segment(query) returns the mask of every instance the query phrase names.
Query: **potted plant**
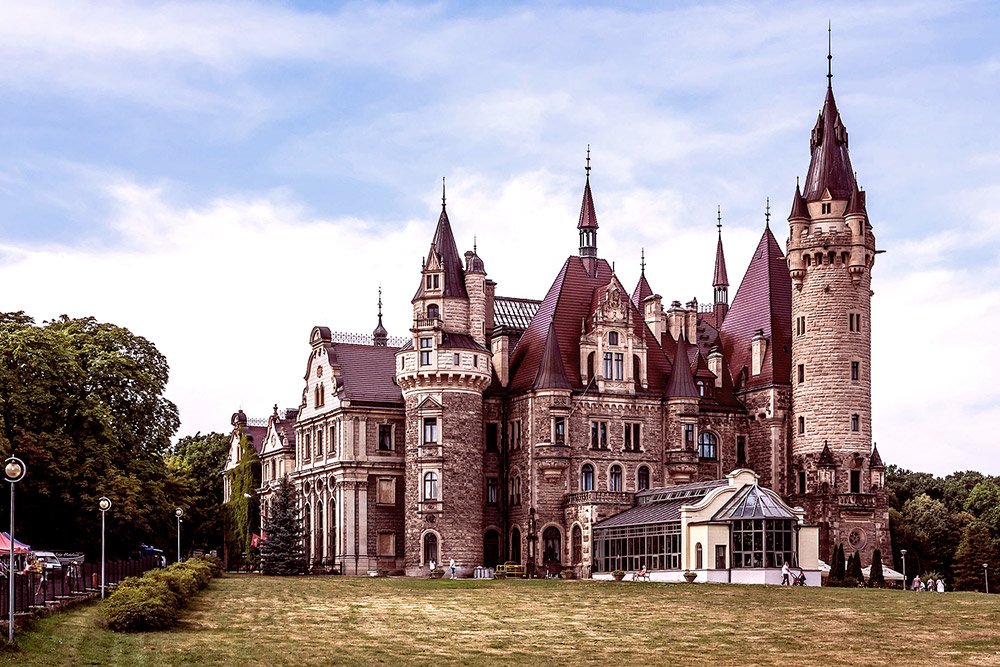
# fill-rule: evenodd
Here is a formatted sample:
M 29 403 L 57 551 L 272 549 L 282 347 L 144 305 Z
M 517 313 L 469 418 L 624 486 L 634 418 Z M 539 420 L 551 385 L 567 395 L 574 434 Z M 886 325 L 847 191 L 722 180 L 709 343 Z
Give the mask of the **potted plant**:
M 615 581 L 622 581 L 625 575 L 625 571 L 620 569 L 616 569 L 611 573 Z
M 560 577 L 564 579 L 576 579 L 576 573 L 574 569 L 570 568 L 564 568 L 560 573 Z
M 694 583 L 697 577 L 697 573 L 689 570 L 687 570 L 682 574 L 687 583 Z
M 437 567 L 430 571 L 430 577 L 434 579 L 440 579 L 444 576 L 444 571 L 441 567 Z

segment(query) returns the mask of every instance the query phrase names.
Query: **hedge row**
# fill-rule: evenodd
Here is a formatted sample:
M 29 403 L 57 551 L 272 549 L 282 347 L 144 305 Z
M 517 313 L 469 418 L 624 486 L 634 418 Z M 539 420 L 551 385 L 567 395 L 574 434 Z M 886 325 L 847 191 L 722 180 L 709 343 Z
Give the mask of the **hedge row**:
M 174 564 L 162 569 L 152 570 L 139 577 L 129 577 L 122 581 L 101 606 L 102 623 L 109 629 L 118 632 L 157 630 L 170 627 L 176 623 L 180 611 L 194 594 L 207 586 L 213 577 L 222 574 L 222 564 L 219 559 L 211 557 L 196 557 L 184 562 Z

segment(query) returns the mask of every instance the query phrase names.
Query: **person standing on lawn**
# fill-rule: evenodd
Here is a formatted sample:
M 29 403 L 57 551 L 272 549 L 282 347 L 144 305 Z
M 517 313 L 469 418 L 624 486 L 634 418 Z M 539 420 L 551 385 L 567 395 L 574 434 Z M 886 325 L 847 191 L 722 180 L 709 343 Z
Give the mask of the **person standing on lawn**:
M 456 560 L 452 557 L 449 562 L 450 571 L 451 579 L 456 579 Z
M 790 570 L 789 565 L 787 561 L 784 561 L 782 568 L 782 578 L 781 585 L 791 585 L 790 578 Z

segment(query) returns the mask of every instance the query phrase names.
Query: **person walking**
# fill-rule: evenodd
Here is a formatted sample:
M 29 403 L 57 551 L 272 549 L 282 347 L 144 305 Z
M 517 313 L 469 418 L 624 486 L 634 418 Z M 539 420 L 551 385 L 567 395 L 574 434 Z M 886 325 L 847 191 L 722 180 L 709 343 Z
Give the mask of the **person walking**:
M 786 585 L 791 586 L 790 577 L 790 570 L 789 565 L 787 561 L 784 561 L 782 568 L 782 578 L 781 585 L 785 586 Z
M 449 562 L 449 564 L 451 579 L 456 579 L 456 560 L 452 557 Z
M 919 575 L 916 575 L 912 582 L 912 590 L 918 592 L 923 590 L 922 582 Z
M 936 589 L 938 593 L 944 593 L 945 591 L 945 585 L 943 581 L 943 578 L 938 578 L 937 583 Z

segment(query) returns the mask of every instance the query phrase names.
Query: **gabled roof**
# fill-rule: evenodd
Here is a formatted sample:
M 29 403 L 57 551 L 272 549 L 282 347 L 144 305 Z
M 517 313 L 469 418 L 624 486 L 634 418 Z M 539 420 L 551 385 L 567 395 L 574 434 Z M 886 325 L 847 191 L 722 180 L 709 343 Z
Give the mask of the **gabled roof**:
M 605 259 L 594 259 L 594 275 L 589 274 L 582 258 L 572 255 L 565 262 L 537 310 L 533 319 L 514 350 L 511 359 L 511 391 L 524 391 L 533 387 L 551 330 L 556 336 L 565 377 L 573 388 L 584 388 L 580 376 L 580 344 L 581 328 L 585 326 L 592 313 L 591 306 L 595 291 L 608 285 L 612 278 L 612 268 Z M 650 391 L 663 391 L 670 367 L 670 362 L 635 307 L 627 298 L 624 303 L 630 310 L 634 335 L 643 337 L 647 347 L 647 375 Z
M 747 379 L 740 387 L 759 385 L 788 384 L 791 380 L 791 281 L 784 256 L 769 227 L 766 227 L 749 265 L 721 329 L 722 348 L 734 378 L 739 377 L 742 369 L 746 367 Z M 761 329 L 768 342 L 761 373 L 756 376 L 751 375 L 751 339 Z
M 682 335 L 677 342 L 673 367 L 667 392 L 667 396 L 671 398 L 699 398 L 699 393 L 692 377 L 692 370 L 689 352 L 690 346 Z
M 533 387 L 537 389 L 550 388 L 563 389 L 571 389 L 572 387 L 566 377 L 553 321 L 550 326 L 546 339 L 544 350 Z
M 814 202 L 822 199 L 828 190 L 832 199 L 847 200 L 856 188 L 856 182 L 848 150 L 848 135 L 835 102 L 832 86 L 828 86 L 822 110 L 812 131 L 810 143 L 811 151 L 811 159 L 803 193 L 807 202 Z
M 598 529 L 622 526 L 645 525 L 680 521 L 682 506 L 695 504 L 713 490 L 727 485 L 727 479 L 721 479 L 647 490 L 636 494 L 637 505 L 620 513 L 594 524 L 593 528 Z
M 464 276 L 463 263 L 458 251 L 446 209 L 443 205 L 429 252 L 427 262 L 431 261 L 432 254 L 437 254 L 444 272 L 443 297 L 462 297 L 467 298 Z M 425 284 L 422 279 L 420 285 L 413 299 L 422 298 L 425 288 Z
M 720 229 L 718 238 L 713 283 L 713 287 L 729 286 L 723 247 L 721 236 L 721 229 Z
M 593 200 L 589 179 L 589 173 L 588 173 L 585 186 L 578 225 L 578 229 L 588 228 L 597 229 L 598 227 L 596 212 Z
M 798 519 L 797 515 L 790 508 L 775 492 L 755 484 L 746 484 L 713 516 L 712 521 L 735 521 L 745 519 Z

